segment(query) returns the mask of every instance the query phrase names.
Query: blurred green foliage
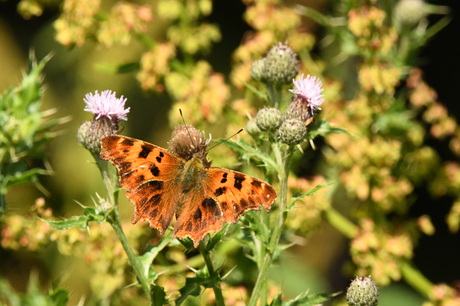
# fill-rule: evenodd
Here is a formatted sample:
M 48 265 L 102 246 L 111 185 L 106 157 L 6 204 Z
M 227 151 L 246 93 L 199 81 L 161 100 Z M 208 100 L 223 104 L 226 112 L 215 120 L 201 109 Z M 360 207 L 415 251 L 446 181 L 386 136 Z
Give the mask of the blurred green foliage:
M 59 134 L 52 128 L 69 120 L 65 118 L 58 119 L 50 117 L 56 112 L 52 109 L 42 111 L 43 81 L 42 72 L 46 63 L 50 60 L 49 56 L 38 62 L 31 55 L 30 66 L 30 71 L 24 76 L 20 85 L 3 93 L 0 98 L 0 214 L 4 214 L 6 207 L 5 196 L 9 188 L 17 184 L 32 183 L 40 187 L 38 179 L 39 175 L 49 174 L 49 169 L 34 166 L 33 163 L 40 160 L 46 161 L 46 145 Z

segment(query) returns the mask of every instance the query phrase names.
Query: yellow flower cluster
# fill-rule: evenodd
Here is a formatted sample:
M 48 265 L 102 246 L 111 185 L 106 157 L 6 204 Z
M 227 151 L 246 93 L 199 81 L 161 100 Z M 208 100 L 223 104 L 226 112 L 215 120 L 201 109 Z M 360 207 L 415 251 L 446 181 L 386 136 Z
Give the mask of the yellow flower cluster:
M 153 17 L 151 11 L 148 7 L 124 2 L 117 2 L 108 13 L 101 11 L 101 5 L 100 0 L 85 0 L 81 1 L 69 0 L 65 0 L 63 7 L 63 11 L 60 17 L 55 21 L 56 35 L 57 41 L 68 47 L 75 45 L 80 46 L 84 45 L 88 39 L 95 39 L 102 45 L 108 47 L 115 45 L 126 45 L 131 42 L 132 36 L 147 32 L 148 26 L 152 21 Z
M 204 61 L 199 61 L 190 69 L 194 73 L 186 74 L 175 72 L 169 73 L 165 78 L 166 87 L 169 88 L 170 94 L 176 102 L 170 113 L 170 125 L 175 126 L 182 123 L 182 119 L 177 109 L 187 109 L 187 122 L 195 126 L 198 124 L 209 123 L 215 123 L 219 120 L 229 94 L 229 89 L 225 82 L 222 74 L 214 72 L 208 62 Z
M 392 280 L 397 281 L 401 278 L 401 270 L 399 266 L 401 260 L 411 259 L 413 246 L 411 240 L 406 232 L 397 233 L 393 234 L 385 232 L 381 228 L 377 231 L 374 223 L 369 219 L 364 219 L 356 236 L 351 243 L 351 253 L 353 262 L 358 265 L 358 275 L 372 275 L 372 277 L 379 285 L 388 285 Z

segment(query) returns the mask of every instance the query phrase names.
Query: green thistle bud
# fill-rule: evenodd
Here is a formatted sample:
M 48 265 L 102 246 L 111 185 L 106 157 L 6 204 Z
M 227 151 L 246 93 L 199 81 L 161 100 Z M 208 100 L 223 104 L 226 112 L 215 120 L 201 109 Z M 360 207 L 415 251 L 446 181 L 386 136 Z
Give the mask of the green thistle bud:
M 258 128 L 262 131 L 273 131 L 277 129 L 278 129 L 282 122 L 282 116 L 281 112 L 277 109 L 272 107 L 267 107 L 260 110 L 259 110 L 256 116 L 256 123 Z
M 428 15 L 427 7 L 423 0 L 402 0 L 397 3 L 395 10 L 395 18 L 403 24 L 411 26 L 411 25 L 415 25 L 424 18 Z
M 298 72 L 298 64 L 297 55 L 287 44 L 279 43 L 270 50 L 265 58 L 265 66 L 263 79 L 270 83 L 277 85 L 282 85 L 291 83 L 293 79 L 297 76 Z
M 265 71 L 265 65 L 266 59 L 264 58 L 257 60 L 254 62 L 252 64 L 250 73 L 252 78 L 258 81 L 263 81 L 263 79 Z
M 302 121 L 298 119 L 286 119 L 281 125 L 278 132 L 279 133 L 278 138 L 284 143 L 289 145 L 293 145 L 298 143 L 302 141 L 306 135 L 307 131 L 306 127 Z
M 372 281 L 371 277 L 356 277 L 351 283 L 347 290 L 346 297 L 349 306 L 376 306 L 378 303 L 378 295 L 379 297 L 378 289 L 374 282 Z
M 110 119 L 106 117 L 102 117 L 99 119 L 95 119 L 91 121 L 87 121 L 82 124 L 79 129 L 77 133 L 77 138 L 79 142 L 95 156 L 99 156 L 101 148 L 100 140 L 107 136 L 113 135 L 118 133 L 118 125 Z
M 259 127 L 257 125 L 256 120 L 255 118 L 251 118 L 247 123 L 245 127 L 245 129 L 250 135 L 255 136 L 261 133 L 261 131 Z

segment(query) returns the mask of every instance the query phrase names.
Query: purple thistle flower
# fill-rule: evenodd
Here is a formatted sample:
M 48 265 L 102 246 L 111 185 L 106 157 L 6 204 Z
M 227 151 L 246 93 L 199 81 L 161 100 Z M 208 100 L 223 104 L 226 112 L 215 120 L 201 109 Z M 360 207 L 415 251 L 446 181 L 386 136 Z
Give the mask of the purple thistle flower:
M 307 75 L 306 78 L 303 74 L 298 80 L 293 80 L 295 88 L 288 90 L 296 95 L 295 100 L 297 98 L 304 101 L 311 113 L 313 116 L 316 109 L 322 109 L 318 107 L 324 102 L 324 98 L 321 92 L 323 91 L 322 87 L 322 83 L 320 79 L 314 76 Z
M 127 120 L 127 115 L 129 112 L 130 108 L 124 108 L 126 100 L 127 99 L 122 96 L 119 98 L 116 97 L 116 92 L 112 92 L 111 90 L 107 90 L 103 91 L 99 94 L 97 89 L 94 94 L 90 93 L 86 94 L 84 101 L 86 104 L 84 111 L 92 112 L 95 116 L 96 121 L 97 120 L 102 117 L 105 117 L 116 122 L 123 120 Z

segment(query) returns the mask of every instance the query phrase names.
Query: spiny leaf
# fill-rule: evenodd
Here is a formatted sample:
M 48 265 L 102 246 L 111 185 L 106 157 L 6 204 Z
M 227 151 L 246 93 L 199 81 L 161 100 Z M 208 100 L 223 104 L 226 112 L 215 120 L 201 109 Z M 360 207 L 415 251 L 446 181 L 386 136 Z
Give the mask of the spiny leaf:
M 290 203 L 287 207 L 291 208 L 295 202 L 313 194 L 319 190 L 326 187 L 330 185 L 331 184 L 326 184 L 328 185 L 318 185 L 316 186 L 312 189 L 302 194 L 297 196 L 293 196 L 290 201 Z
M 228 141 L 224 142 L 224 144 L 242 156 L 248 156 L 252 159 L 262 162 L 263 166 L 268 170 L 273 172 L 279 172 L 277 163 L 267 154 L 262 152 L 257 149 L 253 147 L 243 139 L 239 139 L 236 141 Z
M 271 306 L 289 306 L 306 305 L 304 306 L 312 305 L 316 305 L 321 304 L 329 300 L 340 293 L 328 294 L 324 293 L 316 294 L 309 294 L 309 289 L 305 292 L 300 294 L 292 300 L 286 301 L 282 300 L 281 293 L 272 301 Z
M 152 293 L 152 301 L 153 305 L 157 305 L 160 306 L 166 304 L 168 304 L 168 300 L 166 298 L 166 294 L 163 287 L 159 286 L 153 286 L 151 291 Z
M 186 282 L 185 284 L 179 291 L 181 295 L 180 296 L 176 301 L 176 305 L 179 305 L 183 303 L 188 296 L 198 296 L 201 292 L 201 286 L 205 280 L 206 279 L 195 277 L 193 278 L 186 278 Z
M 84 207 L 84 211 L 83 215 L 74 217 L 72 218 L 59 221 L 55 221 L 43 220 L 55 229 L 62 230 L 78 227 L 87 228 L 89 223 L 93 221 L 97 222 L 101 224 L 107 220 L 107 216 L 106 214 L 93 207 Z

